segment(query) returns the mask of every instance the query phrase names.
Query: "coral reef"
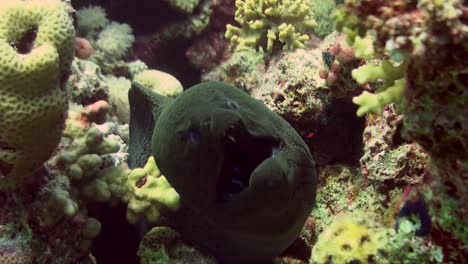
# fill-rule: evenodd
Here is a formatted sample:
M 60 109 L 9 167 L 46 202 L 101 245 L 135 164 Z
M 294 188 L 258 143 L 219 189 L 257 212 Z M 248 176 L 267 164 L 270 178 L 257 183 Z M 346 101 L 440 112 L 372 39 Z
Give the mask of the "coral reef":
M 108 76 L 106 78 L 106 82 L 108 86 L 109 90 L 109 99 L 110 111 L 111 115 L 116 116 L 121 123 L 128 124 L 130 120 L 130 108 L 128 98 L 128 92 L 131 86 L 131 81 L 123 77 Z
M 324 116 L 323 111 L 329 103 L 329 99 L 325 90 L 321 89 L 324 85 L 324 80 L 320 78 L 318 72 L 322 63 L 322 57 L 319 49 L 299 49 L 292 52 L 287 52 L 270 60 L 270 65 L 264 75 L 261 85 L 253 88 L 252 96 L 259 99 L 272 110 L 279 114 L 293 124 L 299 123 L 299 120 L 313 120 L 320 122 Z
M 207 28 L 201 32 L 200 36 L 193 40 L 193 43 L 185 53 L 186 57 L 194 68 L 201 70 L 203 74 L 213 69 L 221 63 L 230 58 L 229 47 L 230 42 L 224 38 L 224 35 L 226 24 L 234 22 L 235 6 L 234 4 L 235 0 L 216 0 L 212 2 L 209 19 L 209 24 Z
M 324 66 L 319 72 L 319 76 L 326 81 L 325 86 L 329 89 L 330 97 L 341 99 L 346 99 L 356 95 L 362 92 L 363 87 L 356 82 L 352 77 L 352 71 L 358 67 L 363 61 L 355 56 L 355 50 L 346 43 L 344 34 L 332 33 L 325 38 L 321 46 L 322 48 L 322 57 Z
M 77 34 L 85 38 L 90 39 L 95 39 L 99 31 L 103 29 L 105 25 L 109 22 L 106 12 L 101 6 L 93 6 L 91 5 L 77 10 L 77 30 L 78 30 Z
M 383 260 L 388 253 L 385 251 L 387 240 L 386 234 L 374 226 L 375 224 L 363 218 L 357 220 L 355 216 L 342 216 L 337 219 L 319 236 L 318 240 L 313 249 L 311 263 L 351 263 L 355 262 L 360 263 L 385 263 Z
M 174 211 L 177 210 L 180 205 L 180 196 L 170 185 L 157 167 L 154 158 L 150 157 L 144 168 L 139 169 L 135 169 L 128 175 L 127 184 L 130 186 L 132 195 L 128 204 L 127 219 L 132 223 L 136 223 L 143 214 L 150 222 L 155 222 L 159 219 L 160 213 L 159 211 L 164 207 Z
M 179 11 L 183 13 L 190 14 L 192 13 L 199 3 L 201 1 L 197 0 L 164 0 L 169 3 L 170 6 Z
M 0 191 L 10 190 L 22 187 L 28 181 L 28 177 L 50 157 L 60 140 L 66 115 L 66 96 L 62 87 L 72 60 L 74 52 L 75 32 L 69 13 L 68 7 L 59 0 L 35 1 L 1 1 L 0 6 L 0 119 Z M 39 135 L 36 131 L 49 131 Z
M 445 238 L 444 232 L 450 232 L 454 237 L 443 244 L 446 255 L 452 257 L 448 261 L 461 262 L 466 251 L 467 235 L 467 230 L 460 225 L 467 216 L 468 211 L 463 198 L 466 193 L 466 181 L 468 158 L 465 151 L 459 151 L 466 148 L 467 140 L 466 115 L 467 89 L 464 81 L 466 74 L 466 60 L 459 60 L 467 55 L 466 41 L 468 37 L 466 27 L 467 15 L 466 6 L 460 1 L 413 0 L 389 2 L 369 1 L 349 1 L 338 15 L 338 26 L 347 33 L 350 40 L 357 46 L 372 44 L 372 49 L 362 53 L 364 57 L 379 59 L 376 65 L 365 65 L 355 71 L 354 77 L 363 82 L 383 79 L 383 91 L 373 95 L 366 93 L 354 100 L 361 105 L 358 115 L 370 111 L 381 112 L 384 106 L 391 102 L 399 102 L 400 111 L 403 115 L 403 134 L 409 139 L 421 145 L 430 157 L 429 171 L 432 181 L 425 191 L 436 227 L 434 233 Z
M 213 70 L 202 75 L 202 81 L 222 81 L 233 85 L 247 92 L 251 93 L 259 87 L 265 72 L 265 59 L 264 61 L 265 54 L 251 50 L 247 50 L 245 51 L 235 52 L 228 60 L 217 67 Z
M 334 23 L 335 23 L 333 14 L 336 9 L 336 4 L 335 0 L 312 0 L 312 10 L 314 19 L 318 25 L 314 29 L 314 34 L 320 38 L 324 38 L 334 31 Z
M 266 263 L 468 263 L 468 240 L 466 195 L 468 183 L 467 128 L 467 6 L 463 0 L 199 0 L 181 1 L 75 0 L 41 0 L 0 0 L 0 263 L 84 263 Z
M 308 40 L 310 35 L 317 24 L 314 18 L 312 2 L 301 0 L 285 0 L 281 1 L 275 0 L 236 0 L 236 9 L 235 19 L 240 24 L 241 28 L 231 25 L 227 25 L 225 37 L 231 40 L 231 49 L 238 51 L 254 48 L 266 51 L 272 53 L 275 43 L 279 42 L 283 49 L 287 49 L 291 50 L 305 47 L 304 43 Z
M 180 82 L 176 78 L 169 74 L 161 71 L 155 70 L 146 70 L 141 72 L 134 77 L 134 81 L 150 89 L 155 92 L 164 96 L 173 97 L 177 96 L 183 92 L 183 88 Z
M 93 62 L 86 60 L 74 59 L 72 63 L 70 76 L 66 84 L 67 90 L 72 101 L 81 105 L 87 105 L 100 100 L 107 100 L 108 96 L 109 88 L 104 75 L 103 75 L 99 66 Z
M 417 225 L 408 220 L 403 221 L 402 230 L 397 233 L 391 229 L 387 229 L 377 224 L 375 220 L 364 217 L 362 214 L 353 214 L 338 217 L 319 237 L 313 249 L 311 260 L 311 264 L 320 263 L 372 263 L 415 263 L 419 262 L 426 263 L 442 263 L 443 258 L 440 247 L 435 246 L 423 239 L 414 236 L 414 232 L 417 228 Z
M 90 6 L 82 8 L 77 11 L 77 16 L 78 20 L 77 27 L 77 34 L 81 43 L 87 42 L 91 46 L 87 48 L 92 50 L 89 59 L 99 65 L 103 73 L 108 74 L 123 75 L 118 73 L 122 66 L 124 57 L 127 55 L 135 40 L 132 29 L 129 24 L 112 21 L 108 21 L 106 12 L 102 7 L 91 5 Z M 81 54 L 77 51 L 77 55 Z
M 414 143 L 406 143 L 402 138 L 401 132 L 402 120 L 403 116 L 395 114 L 395 107 L 391 105 L 384 108 L 382 116 L 369 115 L 367 118 L 367 124 L 363 133 L 364 149 L 364 154 L 360 160 L 362 172 L 366 178 L 379 181 L 383 181 L 392 179 L 395 184 L 402 186 L 422 183 L 424 174 L 427 169 L 427 165 L 428 159 L 426 153 L 422 150 L 420 146 Z
M 168 227 L 153 227 L 145 236 L 140 244 L 138 251 L 142 264 L 165 263 L 189 263 L 212 264 L 218 263 L 214 258 L 184 243 L 180 234 L 176 231 Z
M 131 27 L 127 24 L 124 24 L 115 22 L 111 22 L 106 25 L 102 31 L 100 32 L 96 41 L 96 45 L 102 56 L 107 60 L 118 60 L 122 58 L 127 52 L 134 42 L 134 38 Z

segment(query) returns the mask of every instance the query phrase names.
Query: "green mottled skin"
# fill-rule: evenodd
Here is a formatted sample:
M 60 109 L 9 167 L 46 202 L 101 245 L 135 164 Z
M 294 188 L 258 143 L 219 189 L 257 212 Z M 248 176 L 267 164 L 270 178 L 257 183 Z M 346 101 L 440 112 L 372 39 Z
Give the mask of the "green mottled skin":
M 141 139 L 133 139 L 130 143 L 131 166 L 142 162 L 137 159 L 150 155 L 140 153 L 148 150 L 148 136 L 141 130 L 150 127 L 143 117 L 151 113 L 155 121 L 151 143 L 151 150 L 162 173 L 181 196 L 182 206 L 176 217 L 178 227 L 184 238 L 207 250 L 224 263 L 264 263 L 278 255 L 297 238 L 313 206 L 317 180 L 314 161 L 305 143 L 289 124 L 258 101 L 236 88 L 220 82 L 207 82 L 192 87 L 172 101 L 163 98 L 134 83 L 129 95 L 132 111 L 130 126 L 131 137 L 137 134 Z M 248 186 L 229 200 L 221 202 L 217 199 L 218 183 L 222 177 L 222 165 L 226 156 L 226 134 L 229 127 L 242 127 L 251 137 L 249 143 L 254 151 L 256 142 L 267 139 L 279 142 L 279 152 L 263 160 L 251 173 Z M 152 105 L 152 109 L 143 110 L 144 106 Z

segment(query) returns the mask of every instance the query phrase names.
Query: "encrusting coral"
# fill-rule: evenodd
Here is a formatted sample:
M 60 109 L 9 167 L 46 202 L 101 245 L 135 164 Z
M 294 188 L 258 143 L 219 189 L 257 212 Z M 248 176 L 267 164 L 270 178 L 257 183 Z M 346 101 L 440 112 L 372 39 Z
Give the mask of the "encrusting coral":
M 219 263 L 214 258 L 183 242 L 183 237 L 178 232 L 168 227 L 158 226 L 151 229 L 144 237 L 138 248 L 138 255 L 142 264 L 169 263 L 188 263 L 211 264 Z
M 367 264 L 378 263 L 386 264 L 397 263 L 442 263 L 443 259 L 441 249 L 419 237 L 415 237 L 414 234 L 418 227 L 418 223 L 414 224 L 408 219 L 403 219 L 401 231 L 397 232 L 391 228 L 386 228 L 379 225 L 375 220 L 370 217 L 365 217 L 363 213 L 337 216 L 333 222 L 319 237 L 313 248 L 310 264 L 345 263 L 363 263 Z

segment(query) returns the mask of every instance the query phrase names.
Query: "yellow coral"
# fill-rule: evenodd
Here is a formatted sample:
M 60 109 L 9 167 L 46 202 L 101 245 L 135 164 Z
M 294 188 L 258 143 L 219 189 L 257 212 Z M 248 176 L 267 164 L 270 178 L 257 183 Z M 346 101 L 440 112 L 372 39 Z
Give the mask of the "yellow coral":
M 132 197 L 128 205 L 127 218 L 131 223 L 135 223 L 141 216 L 145 216 L 148 221 L 155 222 L 159 219 L 161 208 L 165 207 L 171 210 L 177 210 L 180 204 L 180 196 L 160 172 L 153 157 L 150 157 L 147 162 L 144 168 L 138 168 L 133 170 L 128 177 L 127 183 L 131 189 Z
M 312 6 L 311 1 L 303 0 L 236 0 L 236 8 L 235 19 L 242 26 L 239 28 L 228 24 L 225 37 L 231 40 L 231 48 L 237 51 L 260 47 L 263 51 L 264 47 L 270 53 L 273 49 L 274 44 L 277 40 L 283 45 L 283 49 L 288 49 L 303 48 L 305 41 L 307 41 L 314 28 L 317 24 L 313 18 Z
M 64 91 L 60 87 L 60 83 L 70 65 L 74 51 L 75 32 L 68 11 L 68 6 L 59 0 L 33 0 L 29 1 L 11 0 L 0 0 L 0 191 L 15 189 L 22 185 L 37 167 L 47 160 L 60 141 L 65 120 L 67 100 Z
M 169 74 L 161 71 L 155 70 L 145 70 L 135 76 L 134 81 L 146 87 L 159 94 L 170 97 L 175 97 L 182 93 L 183 89 L 182 85 L 176 78 Z
M 338 217 L 319 237 L 317 242 L 313 248 L 311 263 L 317 264 L 328 263 L 387 263 L 384 258 L 387 254 L 385 250 L 386 249 L 387 241 L 384 233 L 384 229 L 380 229 L 373 226 L 371 222 L 367 221 L 363 218 L 356 215 Z

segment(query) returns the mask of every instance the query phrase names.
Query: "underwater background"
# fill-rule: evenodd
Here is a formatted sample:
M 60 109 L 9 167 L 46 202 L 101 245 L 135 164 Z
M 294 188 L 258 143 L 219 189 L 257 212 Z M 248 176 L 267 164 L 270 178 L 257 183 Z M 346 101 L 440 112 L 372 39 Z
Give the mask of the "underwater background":
M 0 0 L 0 264 L 47 263 L 131 263 L 154 264 L 177 263 L 341 264 L 378 263 L 468 263 L 468 9 L 464 0 L 131 0 Z

